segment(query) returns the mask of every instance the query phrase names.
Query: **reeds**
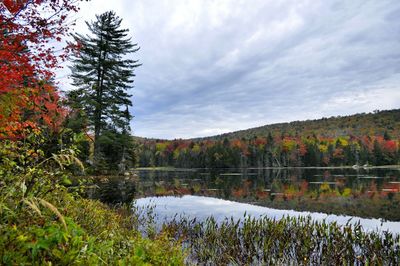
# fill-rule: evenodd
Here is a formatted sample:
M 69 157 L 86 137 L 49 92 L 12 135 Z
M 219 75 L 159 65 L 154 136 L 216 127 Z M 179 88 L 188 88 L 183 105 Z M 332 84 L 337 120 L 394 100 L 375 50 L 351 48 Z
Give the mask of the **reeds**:
M 190 254 L 187 260 L 188 264 L 235 265 L 274 265 L 278 264 L 303 265 L 400 265 L 400 236 L 387 232 L 365 232 L 360 224 L 340 226 L 335 223 L 317 222 L 308 217 L 287 217 L 277 220 L 264 217 L 257 218 L 246 216 L 241 220 L 226 219 L 219 223 L 212 217 L 200 222 L 182 217 L 176 218 L 164 224 L 163 229 L 176 239 L 183 240 L 184 246 L 189 248 Z

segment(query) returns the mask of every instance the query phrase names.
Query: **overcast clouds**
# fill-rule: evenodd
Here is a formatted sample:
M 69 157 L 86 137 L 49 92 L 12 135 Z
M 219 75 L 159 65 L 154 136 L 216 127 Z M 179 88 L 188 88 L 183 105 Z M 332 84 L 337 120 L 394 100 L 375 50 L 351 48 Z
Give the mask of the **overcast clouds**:
M 136 72 L 135 87 L 132 91 L 134 105 L 131 112 L 136 116 L 132 122 L 133 134 L 140 136 L 166 138 L 185 138 L 211 135 L 278 122 L 309 119 L 400 107 L 400 0 L 357 1 L 297 0 L 242 0 L 223 1 L 215 0 L 125 0 L 94 0 L 83 4 L 80 12 L 77 31 L 85 31 L 84 20 L 92 20 L 96 14 L 113 9 L 123 20 L 123 26 L 129 29 L 134 41 L 142 48 L 133 56 L 143 64 Z

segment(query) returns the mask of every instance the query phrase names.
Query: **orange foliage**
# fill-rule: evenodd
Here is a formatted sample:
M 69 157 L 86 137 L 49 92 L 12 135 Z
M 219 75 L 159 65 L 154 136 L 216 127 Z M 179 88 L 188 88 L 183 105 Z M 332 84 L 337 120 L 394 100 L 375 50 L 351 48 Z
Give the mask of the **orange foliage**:
M 256 190 L 256 195 L 258 199 L 266 199 L 268 197 L 269 193 L 267 191 L 259 190 L 257 192 Z
M 75 4 L 66 0 L 34 0 L 30 1 L 11 0 L 2 2 L 4 6 L 0 6 L 0 118 L 0 138 L 23 138 L 22 132 L 27 128 L 36 129 L 44 125 L 52 131 L 57 131 L 67 111 L 59 106 L 59 94 L 54 86 L 46 83 L 54 77 L 54 70 L 58 68 L 58 64 L 66 58 L 68 49 L 63 50 L 61 54 L 56 55 L 55 48 L 48 45 L 51 40 L 61 41 L 61 37 L 65 35 L 68 29 L 65 25 L 67 14 L 71 11 L 77 11 Z M 8 9 L 7 13 L 4 7 Z
M 255 141 L 254 140 L 254 145 L 261 149 L 267 144 L 267 140 L 266 139 L 261 137 L 257 137 Z
M 301 142 L 301 143 L 298 144 L 298 150 L 300 155 L 303 156 L 307 153 L 307 149 L 305 144 Z
M 244 190 L 246 189 L 240 188 L 236 189 L 233 189 L 232 191 L 232 195 L 236 198 L 242 198 L 248 193 Z
M 51 86 L 45 85 L 40 88 L 33 89 L 13 90 L 8 93 L 0 95 L 0 103 L 2 107 L 0 110 L 0 139 L 8 138 L 9 139 L 15 139 L 24 137 L 23 132 L 27 129 L 37 129 L 42 126 L 44 126 L 53 132 L 57 132 L 59 129 L 67 111 L 59 105 L 59 96 L 56 90 Z

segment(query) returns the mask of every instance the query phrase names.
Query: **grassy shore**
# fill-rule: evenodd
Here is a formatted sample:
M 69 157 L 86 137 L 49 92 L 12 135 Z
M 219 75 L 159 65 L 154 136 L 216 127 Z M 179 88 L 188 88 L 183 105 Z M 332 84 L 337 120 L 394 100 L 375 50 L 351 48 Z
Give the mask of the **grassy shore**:
M 179 241 L 173 240 L 164 232 L 143 237 L 138 230 L 138 221 L 129 208 L 125 207 L 112 208 L 97 201 L 86 199 L 58 190 L 53 192 L 45 198 L 37 201 L 31 200 L 19 208 L 11 210 L 3 205 L 0 208 L 2 222 L 0 226 L 0 264 L 5 265 L 136 265 L 182 265 L 185 257 L 183 250 Z

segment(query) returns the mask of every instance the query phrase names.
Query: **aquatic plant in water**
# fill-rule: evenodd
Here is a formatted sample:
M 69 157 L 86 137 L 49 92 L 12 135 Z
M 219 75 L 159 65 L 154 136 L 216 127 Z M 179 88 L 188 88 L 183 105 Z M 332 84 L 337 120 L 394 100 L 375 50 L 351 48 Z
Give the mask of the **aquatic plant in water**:
M 251 265 L 265 264 L 270 265 L 278 264 L 313 265 L 400 265 L 400 236 L 387 232 L 365 232 L 360 224 L 341 226 L 335 223 L 320 222 L 314 221 L 309 217 L 287 217 L 277 220 L 266 217 L 256 218 L 245 215 L 242 220 L 226 219 L 219 224 L 214 218 L 210 217 L 203 221 L 181 217 L 176 217 L 172 220 L 163 224 L 162 230 L 176 239 L 182 240 L 191 253 L 187 259 L 187 264 L 201 264 L 224 265 L 228 264 Z

